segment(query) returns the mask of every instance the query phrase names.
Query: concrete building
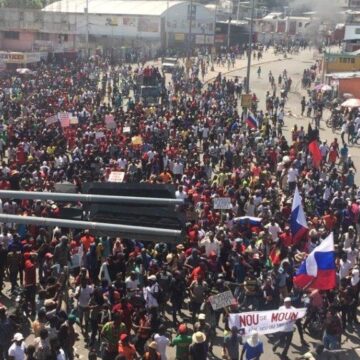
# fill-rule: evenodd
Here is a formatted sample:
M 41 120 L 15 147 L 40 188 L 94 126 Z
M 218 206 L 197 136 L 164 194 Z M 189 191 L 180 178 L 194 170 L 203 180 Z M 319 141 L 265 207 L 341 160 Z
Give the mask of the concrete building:
M 273 12 L 260 19 L 256 19 L 256 31 L 258 40 L 263 42 L 267 42 L 271 40 L 278 41 L 288 39 L 297 39 L 305 38 L 309 32 L 309 26 L 313 20 L 309 17 L 284 16 L 284 14 L 280 12 Z
M 89 0 L 88 17 L 86 13 L 86 0 L 61 0 L 47 6 L 40 11 L 36 10 L 9 9 L 3 8 L 0 12 L 0 50 L 22 52 L 41 52 L 68 53 L 86 49 L 88 44 L 92 51 L 98 48 L 120 48 L 124 47 L 137 48 L 152 54 L 161 47 L 183 46 L 199 44 L 206 44 L 210 45 L 214 44 L 215 14 L 203 5 L 194 2 L 191 10 L 189 1 L 172 1 L 160 0 L 156 1 L 128 0 Z M 190 27 L 192 35 L 189 43 Z
M 335 91 L 339 97 L 343 96 L 345 94 L 352 94 L 356 98 L 360 98 L 360 71 L 355 72 L 345 72 L 326 74 L 326 83 L 332 86 Z

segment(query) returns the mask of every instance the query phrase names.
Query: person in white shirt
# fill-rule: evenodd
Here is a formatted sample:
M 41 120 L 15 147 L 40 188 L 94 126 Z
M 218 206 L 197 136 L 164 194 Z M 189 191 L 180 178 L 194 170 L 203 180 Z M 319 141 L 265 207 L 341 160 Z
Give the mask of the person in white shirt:
M 138 289 L 140 284 L 135 272 L 131 272 L 129 277 L 126 278 L 125 282 L 126 288 L 128 291 L 132 292 Z
M 144 298 L 146 303 L 146 307 L 147 309 L 158 308 L 159 304 L 157 298 L 159 294 L 160 289 L 155 275 L 151 275 L 147 278 L 148 282 L 148 286 L 144 287 L 143 291 L 144 293 Z
M 157 344 L 157 349 L 160 354 L 161 358 L 161 360 L 167 360 L 166 350 L 168 345 L 170 344 L 170 342 L 169 338 L 164 335 L 165 333 L 165 329 L 164 325 L 160 325 L 159 328 L 158 333 L 154 335 L 154 340 Z
M 208 255 L 209 257 L 210 253 L 215 252 L 217 257 L 219 256 L 220 252 L 220 243 L 219 241 L 215 239 L 214 233 L 211 231 L 210 230 L 206 237 L 200 242 L 200 248 L 205 247 L 205 252 L 207 257 Z
M 22 334 L 20 333 L 15 333 L 13 340 L 14 342 L 10 347 L 8 351 L 8 353 L 9 359 L 14 360 L 25 360 L 25 354 L 26 348 L 24 342 L 24 338 Z
M 295 321 L 291 321 L 287 322 L 282 331 L 279 338 L 275 343 L 272 349 L 274 353 L 276 351 L 277 347 L 282 346 L 284 346 L 282 354 L 282 357 L 287 358 L 287 353 L 291 344 L 293 336 Z M 284 306 L 279 307 L 279 310 L 292 310 L 296 311 L 296 308 L 292 307 L 291 302 L 291 298 L 287 296 L 284 300 Z
M 347 277 L 349 275 L 352 264 L 350 260 L 348 259 L 347 254 L 343 254 L 343 255 L 340 261 L 339 276 L 340 280 Z
M 93 286 L 87 284 L 87 280 L 85 277 L 81 278 L 81 282 L 80 286 L 77 287 L 75 291 L 75 297 L 78 301 L 78 308 L 80 327 L 83 328 L 83 320 L 85 316 L 85 329 L 89 328 L 88 327 L 89 321 L 89 304 L 91 296 L 94 290 Z
M 271 222 L 265 225 L 265 229 L 266 227 L 271 235 L 273 241 L 276 241 L 278 238 L 278 234 L 282 232 L 281 228 L 280 227 L 275 221 L 276 220 L 272 219 Z
M 299 176 L 298 170 L 292 166 L 289 167 L 287 174 L 287 179 L 289 190 L 291 191 L 295 190 L 296 185 L 298 176 Z
M 347 254 L 347 258 L 351 263 L 351 268 L 353 268 L 356 264 L 357 266 L 357 261 L 359 253 L 359 251 L 356 247 L 355 243 L 353 243 L 350 248 L 345 248 L 344 250 Z
M 178 188 L 178 189 L 175 193 L 176 198 L 178 199 L 182 199 L 184 200 L 188 198 L 188 197 L 187 193 L 183 190 L 183 186 L 181 184 Z

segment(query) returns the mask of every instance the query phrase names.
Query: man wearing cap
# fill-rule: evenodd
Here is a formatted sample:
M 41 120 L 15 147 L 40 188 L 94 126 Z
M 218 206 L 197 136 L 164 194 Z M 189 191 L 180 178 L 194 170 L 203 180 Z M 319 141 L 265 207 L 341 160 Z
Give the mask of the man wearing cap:
M 13 344 L 9 347 L 8 354 L 9 360 L 25 360 L 25 354 L 26 348 L 24 342 L 24 338 L 22 334 L 17 332 L 14 336 L 13 340 Z
M 149 309 L 154 309 L 152 308 L 158 309 L 159 305 L 160 288 L 157 282 L 157 279 L 155 275 L 151 275 L 147 278 L 148 284 L 143 290 L 144 294 L 144 298 L 146 303 L 146 308 Z
M 282 358 L 287 359 L 287 353 L 291 344 L 293 336 L 295 321 L 290 321 L 285 324 L 283 331 L 280 334 L 278 341 L 276 341 L 272 349 L 275 352 L 278 346 L 284 346 L 284 348 L 282 354 Z M 279 307 L 279 310 L 296 310 L 291 304 L 291 298 L 287 296 L 284 300 L 284 306 Z
M 178 330 L 178 334 L 172 341 L 171 346 L 176 346 L 176 360 L 188 360 L 189 358 L 189 347 L 192 342 L 192 337 L 186 333 L 188 333 L 188 331 L 187 326 L 184 324 L 180 324 Z
M 118 348 L 118 352 L 119 354 L 124 356 L 126 360 L 134 360 L 136 357 L 136 351 L 135 347 L 130 341 L 129 335 L 125 334 L 121 334 Z

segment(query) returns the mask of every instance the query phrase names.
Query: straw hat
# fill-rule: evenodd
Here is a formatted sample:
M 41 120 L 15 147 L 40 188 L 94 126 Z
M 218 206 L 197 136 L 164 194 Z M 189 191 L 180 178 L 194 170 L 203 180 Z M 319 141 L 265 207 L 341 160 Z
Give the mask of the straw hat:
M 192 337 L 193 343 L 200 344 L 200 343 L 204 343 L 206 340 L 206 336 L 203 332 L 197 331 L 199 332 L 195 332 Z
M 154 341 L 153 341 L 147 346 L 152 349 L 157 350 L 157 343 Z

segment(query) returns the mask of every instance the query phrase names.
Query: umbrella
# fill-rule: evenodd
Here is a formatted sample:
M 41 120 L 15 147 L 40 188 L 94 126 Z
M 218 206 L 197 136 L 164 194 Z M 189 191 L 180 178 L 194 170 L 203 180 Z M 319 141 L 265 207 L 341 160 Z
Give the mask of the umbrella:
M 318 91 L 321 91 L 323 86 L 327 85 L 325 84 L 319 84 L 315 86 L 314 89 Z
M 344 93 L 343 96 L 344 99 L 349 99 L 354 98 L 354 95 L 350 93 Z
M 329 85 L 323 85 L 321 88 L 322 93 L 323 92 L 330 91 L 332 90 L 332 87 Z
M 360 99 L 352 98 L 353 99 L 349 99 L 343 102 L 341 105 L 343 107 L 353 108 L 360 107 Z

